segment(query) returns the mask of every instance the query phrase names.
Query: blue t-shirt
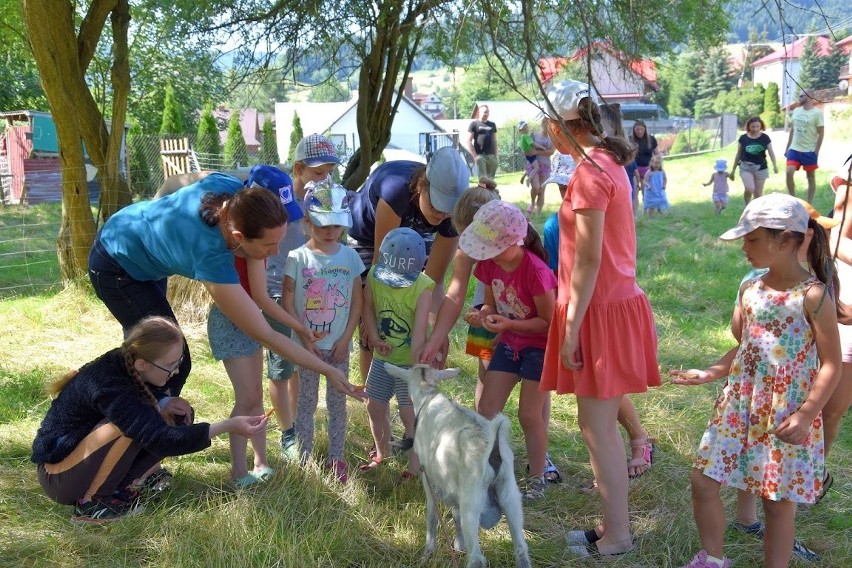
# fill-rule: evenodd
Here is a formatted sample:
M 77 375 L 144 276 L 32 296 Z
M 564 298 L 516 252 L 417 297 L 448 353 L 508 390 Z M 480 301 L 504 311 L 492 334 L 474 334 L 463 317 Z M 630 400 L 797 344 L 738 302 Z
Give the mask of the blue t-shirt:
M 220 173 L 213 173 L 199 181 L 161 198 L 131 204 L 112 215 L 101 230 L 99 238 L 106 251 L 133 278 L 140 281 L 159 280 L 176 274 L 195 280 L 226 284 L 239 284 L 239 279 L 234 264 L 234 255 L 229 249 L 218 225 L 211 227 L 202 222 L 199 212 L 202 197 L 207 193 L 222 194 L 234 194 L 243 186 L 239 179 Z
M 559 236 L 558 213 L 553 213 L 546 221 L 543 228 L 543 243 L 548 255 L 548 265 L 550 269 L 557 270 L 558 266 L 559 246 Z
M 410 227 L 425 238 L 435 233 L 452 239 L 458 236 L 448 217 L 437 226 L 430 225 L 421 212 L 418 200 L 411 197 L 411 182 L 416 172 L 425 166 L 421 163 L 412 161 L 391 161 L 380 165 L 367 179 L 361 189 L 353 194 L 353 200 L 350 205 L 352 213 L 353 224 L 348 234 L 361 245 L 376 248 L 381 243 L 375 243 L 375 217 L 379 199 L 384 200 L 401 219 L 400 227 Z

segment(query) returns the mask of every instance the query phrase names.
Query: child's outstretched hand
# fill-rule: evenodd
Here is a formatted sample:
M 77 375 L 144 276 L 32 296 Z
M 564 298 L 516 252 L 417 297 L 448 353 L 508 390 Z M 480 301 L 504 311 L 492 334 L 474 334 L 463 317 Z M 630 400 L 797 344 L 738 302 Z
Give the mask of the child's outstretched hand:
M 732 172 L 727 176 L 731 181 L 735 180 L 735 174 Z M 776 172 L 774 173 L 777 173 L 777 169 L 776 167 Z
M 487 330 L 493 333 L 499 333 L 509 329 L 512 320 L 498 314 L 492 314 L 482 318 L 483 327 Z
M 474 327 L 482 327 L 481 311 L 477 308 L 471 308 L 464 316 L 464 321 L 470 325 Z
M 329 354 L 329 363 L 335 364 L 344 362 L 349 353 L 350 342 L 344 337 L 341 337 L 334 342 Z
M 389 356 L 391 349 L 391 345 L 383 341 L 379 340 L 378 342 L 372 343 L 372 347 L 380 354 L 383 356 Z
M 804 443 L 808 437 L 813 419 L 809 419 L 800 412 L 795 412 L 786 418 L 777 428 L 770 432 L 775 435 L 782 441 L 789 444 L 800 445 Z
M 710 374 L 705 371 L 696 369 L 682 370 L 675 370 L 669 370 L 670 379 L 671 383 L 682 385 L 697 385 L 712 382 L 715 380 Z

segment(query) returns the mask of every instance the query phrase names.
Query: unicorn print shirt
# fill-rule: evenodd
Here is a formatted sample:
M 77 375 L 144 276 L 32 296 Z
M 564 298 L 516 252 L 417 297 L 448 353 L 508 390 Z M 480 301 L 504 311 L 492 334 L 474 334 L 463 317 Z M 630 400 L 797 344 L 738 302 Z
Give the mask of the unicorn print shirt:
M 284 270 L 285 276 L 291 277 L 295 283 L 295 302 L 296 315 L 308 328 L 322 336 L 314 345 L 319 349 L 329 350 L 345 330 L 349 317 L 354 286 L 360 286 L 360 274 L 365 270 L 365 266 L 357 253 L 349 247 L 341 244 L 337 252 L 331 255 L 326 255 L 311 250 L 306 246 L 302 246 L 290 252 Z M 293 340 L 300 341 L 298 335 Z

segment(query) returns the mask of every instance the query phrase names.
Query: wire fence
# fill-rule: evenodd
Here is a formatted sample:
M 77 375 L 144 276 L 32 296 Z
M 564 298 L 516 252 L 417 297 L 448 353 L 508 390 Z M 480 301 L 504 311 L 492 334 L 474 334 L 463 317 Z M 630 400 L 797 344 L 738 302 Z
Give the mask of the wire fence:
M 0 297 L 57 288 L 62 285 L 58 262 L 56 238 L 60 231 L 62 220 L 62 187 L 61 176 L 55 173 L 50 190 L 42 196 L 41 202 L 16 205 L 0 204 Z M 656 133 L 661 151 L 665 154 L 683 154 L 722 148 L 737 139 L 736 120 L 731 114 L 703 118 L 681 129 Z M 143 199 L 152 197 L 164 179 L 161 137 L 157 135 L 135 135 L 128 140 L 126 174 L 135 197 Z M 519 147 L 520 135 L 516 127 L 502 128 L 499 138 L 498 173 L 520 172 L 525 168 L 525 158 Z M 427 132 L 420 136 L 420 153 L 427 161 L 438 148 L 451 145 L 459 150 L 473 170 L 473 160 L 459 139 L 459 133 Z M 190 171 L 231 169 L 220 154 L 201 154 L 194 150 L 195 135 L 187 135 L 188 146 L 185 157 Z M 94 181 L 88 186 L 93 217 L 97 218 L 98 187 Z M 347 139 L 334 140 L 342 156 L 350 156 L 353 148 Z M 88 165 L 85 173 L 92 175 L 92 165 Z M 679 137 L 682 142 L 680 146 L 676 143 Z

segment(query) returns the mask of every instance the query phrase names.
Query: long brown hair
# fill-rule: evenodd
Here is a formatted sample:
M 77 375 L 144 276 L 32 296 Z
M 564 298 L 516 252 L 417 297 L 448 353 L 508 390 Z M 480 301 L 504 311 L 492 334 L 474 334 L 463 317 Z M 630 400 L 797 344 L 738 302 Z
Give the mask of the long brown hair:
M 455 230 L 460 233 L 471 224 L 474 216 L 481 206 L 490 201 L 501 198 L 496 188 L 497 188 L 496 182 L 489 178 L 485 177 L 480 177 L 479 184 L 464 191 L 454 207 L 451 219 L 452 224 Z
M 266 229 L 274 229 L 285 225 L 288 220 L 288 215 L 278 196 L 273 192 L 263 188 L 243 188 L 233 194 L 222 194 L 208 193 L 203 195 L 199 212 L 201 219 L 209 226 L 213 227 L 220 223 L 225 223 L 227 229 L 241 232 L 248 239 L 260 238 Z
M 636 152 L 636 147 L 625 139 L 615 136 L 608 136 L 601 123 L 601 112 L 597 104 L 593 102 L 590 98 L 586 97 L 581 100 L 578 106 L 578 112 L 579 118 L 566 121 L 566 126 L 582 131 L 585 131 L 601 139 L 598 147 L 610 153 L 618 164 L 623 166 L 634 160 Z
M 159 358 L 167 351 L 178 343 L 183 344 L 185 341 L 183 333 L 174 321 L 160 316 L 151 316 L 145 318 L 130 328 L 120 349 L 127 372 L 150 405 L 159 411 L 158 402 L 145 382 L 141 377 L 135 367 L 135 361 L 141 359 L 149 361 Z M 56 396 L 79 371 L 73 370 L 47 387 L 47 391 L 52 396 Z
M 527 234 L 524 240 L 524 247 L 537 256 L 547 264 L 549 261 L 549 255 L 544 245 L 541 237 L 535 228 L 532 223 L 527 223 Z

